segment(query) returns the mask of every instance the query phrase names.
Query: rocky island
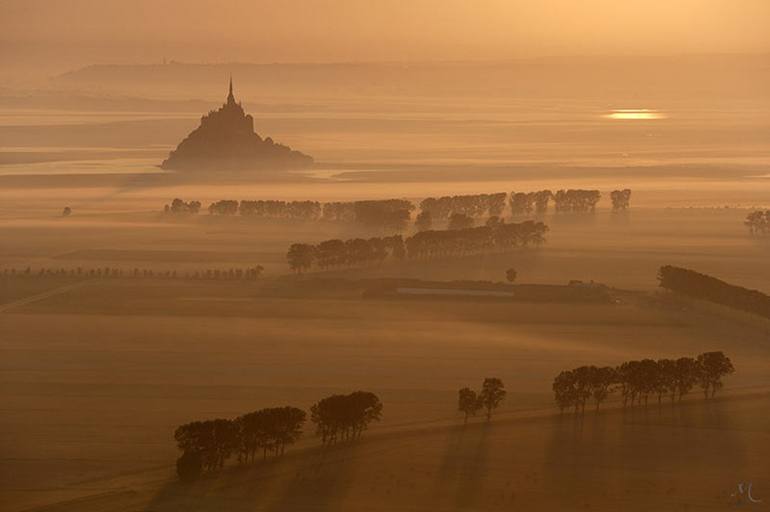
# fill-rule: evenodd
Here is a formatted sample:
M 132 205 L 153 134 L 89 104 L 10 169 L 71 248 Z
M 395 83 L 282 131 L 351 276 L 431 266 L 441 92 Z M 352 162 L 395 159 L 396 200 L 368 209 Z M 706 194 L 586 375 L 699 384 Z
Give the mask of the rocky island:
M 228 97 L 225 104 L 220 108 L 202 117 L 200 126 L 190 133 L 162 163 L 161 168 L 166 170 L 263 169 L 295 169 L 309 167 L 313 162 L 312 157 L 275 142 L 269 137 L 262 139 L 254 130 L 252 116 L 245 113 L 241 104 L 235 100 L 231 77 Z

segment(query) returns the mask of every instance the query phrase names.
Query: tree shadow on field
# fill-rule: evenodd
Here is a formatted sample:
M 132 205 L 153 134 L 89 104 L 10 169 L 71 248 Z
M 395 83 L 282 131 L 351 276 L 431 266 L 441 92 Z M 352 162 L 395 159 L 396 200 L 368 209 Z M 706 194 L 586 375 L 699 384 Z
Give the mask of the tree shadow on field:
M 439 468 L 434 489 L 435 503 L 441 503 L 442 509 L 467 510 L 474 508 L 480 501 L 484 485 L 484 479 L 488 457 L 490 424 L 470 424 L 450 431 L 447 439 L 446 446 Z
M 290 476 L 283 489 L 265 509 L 270 512 L 300 511 L 331 511 L 338 510 L 341 502 L 347 494 L 351 486 L 354 473 L 355 459 L 359 451 L 358 443 L 354 441 L 324 448 L 304 457 L 294 473 Z
M 614 508 L 620 510 L 655 510 L 675 508 L 685 510 L 709 509 L 729 505 L 729 493 L 742 477 L 740 469 L 744 466 L 745 446 L 727 409 L 722 404 L 709 402 L 639 406 L 625 410 L 594 414 L 587 412 L 584 417 L 568 415 L 555 420 L 546 448 L 543 473 L 547 483 L 544 498 L 550 508 L 565 510 Z
M 295 510 L 324 512 L 339 509 L 338 505 L 347 493 L 353 473 L 353 461 L 358 450 L 356 443 L 345 443 L 336 446 L 309 450 L 288 454 L 283 457 L 262 461 L 250 466 L 228 468 L 218 473 L 204 476 L 195 483 L 169 482 L 151 499 L 144 512 L 183 511 L 187 512 L 202 511 L 254 512 L 259 511 L 281 512 Z

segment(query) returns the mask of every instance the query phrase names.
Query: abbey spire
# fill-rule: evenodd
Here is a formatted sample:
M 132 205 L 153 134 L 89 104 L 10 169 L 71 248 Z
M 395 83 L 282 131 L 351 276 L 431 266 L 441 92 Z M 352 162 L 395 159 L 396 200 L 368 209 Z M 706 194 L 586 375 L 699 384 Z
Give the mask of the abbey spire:
M 235 104 L 235 100 L 233 92 L 233 88 L 232 75 L 230 75 L 229 92 L 227 99 L 227 104 L 230 105 Z

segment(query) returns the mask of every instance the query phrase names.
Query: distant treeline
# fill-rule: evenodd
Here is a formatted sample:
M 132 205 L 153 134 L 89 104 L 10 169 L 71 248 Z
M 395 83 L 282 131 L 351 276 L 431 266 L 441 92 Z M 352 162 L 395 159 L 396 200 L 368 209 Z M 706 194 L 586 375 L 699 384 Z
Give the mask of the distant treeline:
M 545 215 L 552 201 L 556 213 L 582 213 L 593 212 L 601 198 L 599 190 L 563 189 L 555 192 L 544 190 L 533 192 L 519 192 L 429 197 L 422 200 L 419 205 L 420 213 L 417 219 L 417 229 L 430 229 L 433 221 L 445 223 L 453 216 L 464 216 L 471 219 L 502 216 L 507 202 L 512 216 Z M 406 199 L 386 199 L 345 202 L 291 201 L 269 200 L 221 200 L 211 203 L 207 209 L 211 215 L 232 216 L 236 215 L 276 219 L 287 219 L 313 221 L 319 220 L 356 223 L 400 230 L 405 229 L 416 206 Z M 202 204 L 198 201 L 187 201 L 177 198 L 163 208 L 169 214 L 198 214 Z M 613 211 L 626 210 L 630 205 L 631 189 L 613 190 L 610 195 Z
M 257 453 L 261 452 L 264 460 L 269 453 L 276 456 L 283 455 L 287 446 L 294 444 L 301 437 L 307 414 L 302 409 L 286 406 L 258 410 L 232 419 L 218 419 L 192 422 L 179 426 L 174 433 L 177 446 L 182 453 L 177 462 L 178 476 L 183 480 L 194 480 L 204 471 L 214 471 L 223 467 L 227 460 L 234 456 L 240 464 L 254 463 Z M 329 444 L 344 440 L 357 439 L 370 423 L 381 419 L 383 406 L 379 398 L 371 392 L 359 391 L 346 395 L 333 395 L 319 401 L 311 407 L 311 419 L 323 444 Z
M 186 202 L 176 197 L 170 204 L 166 204 L 164 208 L 165 213 L 176 214 L 198 214 L 202 204 L 198 201 L 194 201 Z
M 287 253 L 287 261 L 291 269 L 297 272 L 307 271 L 314 267 L 322 269 L 349 267 L 383 262 L 387 258 L 403 259 L 405 255 L 404 241 L 400 234 L 390 237 L 378 238 L 341 240 L 337 239 L 327 240 L 314 245 L 313 244 L 297 243 L 290 246 Z
M 344 222 L 357 223 L 365 226 L 400 231 L 407 227 L 411 217 L 411 213 L 415 208 L 411 202 L 401 199 L 386 199 L 348 202 L 337 202 L 321 203 L 316 201 L 240 200 L 222 200 L 212 203 L 208 208 L 210 215 L 231 216 L 239 214 L 245 217 L 314 221 L 321 220 L 335 222 Z M 172 214 L 198 213 L 200 206 L 199 201 L 186 202 L 180 199 L 174 199 L 170 205 L 166 205 L 165 212 Z
M 291 269 L 297 272 L 307 271 L 314 267 L 322 269 L 380 263 L 389 257 L 400 260 L 406 257 L 413 259 L 428 259 L 441 257 L 476 254 L 497 251 L 503 251 L 518 247 L 536 246 L 544 243 L 548 227 L 541 222 L 525 221 L 526 222 L 508 224 L 500 222 L 482 227 L 440 231 L 422 231 L 404 240 L 400 235 L 381 238 L 340 240 L 336 239 L 324 241 L 317 244 L 297 243 L 290 245 L 287 254 L 287 261 Z
M 552 388 L 556 402 L 562 412 L 566 409 L 572 407 L 576 413 L 585 411 L 586 401 L 593 400 L 597 409 L 613 392 L 619 392 L 625 406 L 644 403 L 646 407 L 649 396 L 656 396 L 660 405 L 664 396 L 670 397 L 671 402 L 682 399 L 696 384 L 700 386 L 706 398 L 713 397 L 716 391 L 724 386 L 721 378 L 734 372 L 734 368 L 730 359 L 721 352 L 706 352 L 695 358 L 684 357 L 674 360 L 669 359 L 632 361 L 626 362 L 616 367 L 583 366 L 569 371 L 562 371 L 554 380 Z
M 406 239 L 405 244 L 409 259 L 430 259 L 438 257 L 465 255 L 509 250 L 518 247 L 538 246 L 545 242 L 545 236 L 549 229 L 543 222 L 525 221 L 520 223 L 496 223 L 479 227 L 453 230 L 435 231 L 421 231 Z
M 428 197 L 420 203 L 421 213 L 433 220 L 448 220 L 454 215 L 465 215 L 475 219 L 502 215 L 507 197 L 510 212 L 513 217 L 528 216 L 534 214 L 541 216 L 547 213 L 551 200 L 554 204 L 554 211 L 558 213 L 582 213 L 593 212 L 601 198 L 601 194 L 599 190 L 564 189 L 553 192 L 547 189 L 533 192 L 518 192 L 490 194 L 447 196 L 436 198 Z M 631 189 L 614 190 L 610 195 L 614 211 L 626 210 L 630 205 Z
M 429 197 L 423 200 L 420 204 L 420 208 L 421 212 L 428 212 L 433 219 L 447 220 L 451 215 L 457 214 L 465 215 L 472 218 L 478 218 L 494 216 L 500 216 L 504 211 L 507 194 L 503 193 L 469 195 L 445 196 L 437 198 Z
M 744 223 L 747 227 L 752 235 L 765 235 L 770 234 L 770 210 L 763 211 L 759 210 L 760 211 L 754 211 L 748 214 Z
M 660 268 L 658 277 L 661 287 L 696 298 L 724 305 L 733 308 L 770 318 L 770 296 L 758 291 L 745 288 L 727 283 L 711 276 L 687 269 L 673 266 L 665 266 Z
M 244 280 L 254 280 L 260 277 L 264 269 L 260 264 L 254 267 L 221 269 L 209 269 L 198 271 L 157 270 L 136 268 L 129 270 L 108 267 L 86 268 L 80 267 L 67 269 L 63 268 L 41 268 L 34 271 L 30 266 L 24 269 L 6 268 L 2 271 L 2 276 L 35 277 L 68 277 L 91 278 L 152 278 L 175 279 Z

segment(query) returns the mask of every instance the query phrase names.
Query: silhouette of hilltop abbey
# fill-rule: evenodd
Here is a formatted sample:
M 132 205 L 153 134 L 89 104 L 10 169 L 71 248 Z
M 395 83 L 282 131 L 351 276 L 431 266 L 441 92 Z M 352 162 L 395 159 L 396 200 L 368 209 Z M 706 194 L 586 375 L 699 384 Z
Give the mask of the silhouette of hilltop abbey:
M 227 169 L 283 169 L 309 167 L 314 160 L 309 156 L 283 145 L 275 143 L 270 137 L 263 139 L 254 132 L 253 117 L 245 113 L 241 104 L 235 100 L 231 76 L 229 91 L 226 103 L 216 111 L 212 111 L 201 118 L 201 124 L 183 140 L 178 145 L 161 164 L 162 169 L 204 170 Z

